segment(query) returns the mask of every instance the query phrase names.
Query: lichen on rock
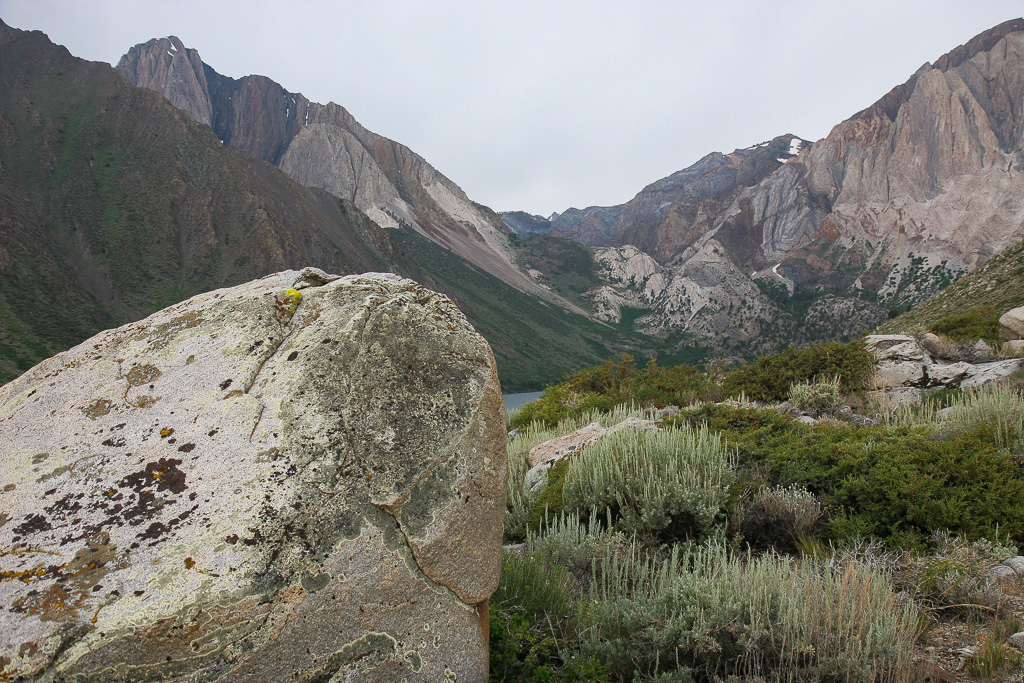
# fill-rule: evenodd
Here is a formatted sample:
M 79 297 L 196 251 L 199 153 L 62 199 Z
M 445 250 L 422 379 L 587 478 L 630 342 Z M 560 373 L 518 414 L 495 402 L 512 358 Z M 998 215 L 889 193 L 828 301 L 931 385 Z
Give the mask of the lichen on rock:
M 448 670 L 463 680 L 483 680 L 487 670 L 486 600 L 498 584 L 505 486 L 504 410 L 491 350 L 447 297 L 387 273 L 342 278 L 308 269 L 281 273 L 238 287 L 204 294 L 121 328 L 110 330 L 42 363 L 0 390 L 0 677 L 16 680 L 147 680 L 161 678 L 210 680 L 442 680 Z

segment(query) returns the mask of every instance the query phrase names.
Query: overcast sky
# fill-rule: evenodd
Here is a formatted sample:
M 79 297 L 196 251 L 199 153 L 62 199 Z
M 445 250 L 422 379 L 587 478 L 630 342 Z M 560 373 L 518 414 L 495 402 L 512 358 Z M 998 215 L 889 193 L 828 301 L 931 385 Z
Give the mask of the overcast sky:
M 291 0 L 0 0 L 0 19 L 17 28 L 42 30 L 78 57 L 115 63 L 131 45 L 174 34 L 220 73 L 234 77 L 260 73 L 315 101 L 341 103 L 366 127 L 409 146 L 464 189 L 472 199 L 498 210 L 520 209 L 544 215 L 567 208 L 623 203 L 651 182 L 687 166 L 711 151 L 730 152 L 788 132 L 816 141 L 834 125 L 872 103 L 923 65 L 998 23 L 1024 14 L 1024 0 L 945 1 L 941 0 L 782 1 L 554 0 Z

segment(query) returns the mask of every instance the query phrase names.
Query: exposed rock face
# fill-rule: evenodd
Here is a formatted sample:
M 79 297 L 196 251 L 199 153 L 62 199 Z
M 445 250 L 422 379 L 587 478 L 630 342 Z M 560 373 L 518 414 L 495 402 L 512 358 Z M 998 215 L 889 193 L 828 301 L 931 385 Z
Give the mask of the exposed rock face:
M 1018 105 L 1024 98 L 1024 20 L 1013 20 L 993 28 L 920 70 L 872 106 L 836 126 L 826 138 L 810 145 L 791 135 L 727 155 L 712 153 L 692 166 L 650 185 L 625 205 L 568 210 L 547 220 L 549 233 L 605 248 L 633 245 L 673 273 L 686 273 L 686 284 L 668 275 L 660 281 L 700 303 L 687 306 L 684 296 L 667 291 L 637 295 L 619 292 L 627 300 L 651 299 L 652 313 L 646 327 L 677 330 L 713 347 L 721 345 L 714 335 L 723 318 L 734 318 L 742 281 L 786 289 L 795 302 L 749 288 L 753 298 L 736 321 L 736 336 L 760 345 L 762 330 L 779 327 L 759 311 L 780 303 L 794 318 L 783 323 L 784 337 L 773 343 L 847 337 L 885 322 L 887 310 L 919 303 L 963 273 L 970 271 L 1024 238 L 1024 193 L 1019 175 L 1024 164 L 1024 118 Z M 532 227 L 517 214 L 503 214 L 514 230 Z M 612 320 L 607 292 L 596 298 L 604 318 Z M 733 305 L 732 316 L 715 311 L 715 301 Z M 664 312 L 672 308 L 689 312 L 675 317 Z M 678 297 L 678 305 L 653 303 Z M 721 263 L 728 262 L 736 271 L 728 274 Z
M 594 253 L 598 275 L 603 283 L 587 292 L 596 315 L 602 319 L 619 323 L 623 306 L 650 309 L 633 324 L 637 330 L 664 337 L 689 334 L 721 352 L 741 354 L 764 353 L 791 343 L 810 343 L 828 339 L 851 338 L 873 327 L 882 313 L 877 305 L 863 300 L 826 295 L 811 304 L 801 317 L 783 308 L 762 290 L 771 288 L 785 293 L 785 281 L 769 269 L 752 279 L 727 258 L 725 248 L 715 240 L 708 240 L 685 262 L 664 266 L 632 245 L 614 248 L 597 248 Z
M 233 150 L 275 164 L 297 181 L 350 200 L 382 227 L 395 228 L 405 224 L 518 289 L 550 299 L 555 298 L 514 265 L 506 227 L 493 211 L 471 201 L 458 186 L 407 147 L 365 129 L 346 109 L 334 103 L 317 104 L 263 76 L 225 77 L 201 62 L 196 50 L 186 50 L 177 38 L 171 37 L 134 46 L 122 57 L 117 68 L 132 84 L 162 93 L 177 107 L 199 115 L 195 118 L 211 126 L 223 143 Z
M 737 150 L 728 155 L 713 152 L 691 166 L 648 186 L 627 203 L 619 206 L 570 209 L 550 219 L 550 234 L 570 238 L 592 246 L 613 246 L 634 245 L 663 262 L 669 263 L 684 249 L 690 246 L 712 226 L 706 224 L 727 207 L 738 190 L 756 184 L 778 169 L 807 143 L 794 135 L 786 135 L 750 148 Z M 523 222 L 513 213 L 502 216 L 512 228 L 523 228 Z
M 874 354 L 877 364 L 876 371 L 870 381 L 870 388 L 877 398 L 884 398 L 895 403 L 906 401 L 917 402 L 925 390 L 938 387 L 952 387 L 971 388 L 1006 377 L 1024 366 L 1024 358 L 1012 359 L 974 364 L 965 362 L 944 363 L 934 360 L 919 341 L 912 335 L 870 335 L 865 338 L 866 345 Z M 925 346 L 932 341 L 925 340 Z
M 105 332 L 43 363 L 0 390 L 0 586 L 0 678 L 33 680 L 485 680 L 487 673 L 487 599 L 498 583 L 506 469 L 504 410 L 490 350 L 448 299 L 393 275 L 333 277 L 312 270 L 283 272 L 242 286 L 203 294 L 127 326 Z
M 118 68 L 128 81 L 136 84 L 141 82 L 149 84 L 150 89 L 160 92 L 176 107 L 187 112 L 198 121 L 208 126 L 212 125 L 213 113 L 209 90 L 203 64 L 196 50 L 185 48 L 177 37 L 173 36 L 152 41 L 151 49 L 145 59 L 142 52 L 129 53 L 122 58 Z

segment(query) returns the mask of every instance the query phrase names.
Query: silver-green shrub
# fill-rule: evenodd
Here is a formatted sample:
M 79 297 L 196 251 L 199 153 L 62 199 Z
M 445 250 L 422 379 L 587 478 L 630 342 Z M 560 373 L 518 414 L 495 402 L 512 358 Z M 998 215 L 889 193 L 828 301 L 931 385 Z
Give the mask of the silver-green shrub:
M 731 528 L 738 530 L 746 541 L 762 547 L 773 546 L 779 548 L 790 546 L 800 537 L 811 532 L 823 516 L 822 506 L 815 496 L 802 487 L 794 485 L 763 488 L 748 501 L 738 507 L 735 516 L 731 521 Z
M 838 378 L 832 378 L 794 383 L 790 387 L 788 402 L 802 411 L 817 413 L 825 413 L 836 409 L 843 405 L 840 390 L 840 382 Z
M 652 433 L 624 429 L 606 437 L 585 449 L 570 460 L 565 478 L 563 494 L 566 509 L 597 511 L 601 515 L 608 509 L 618 510 L 624 530 L 644 533 L 668 531 L 674 536 L 714 536 L 722 532 L 722 513 L 727 502 L 728 490 L 735 476 L 730 466 L 730 455 L 720 436 L 704 428 L 694 429 L 666 429 Z
M 702 680 L 731 675 L 783 680 L 913 681 L 911 653 L 919 622 L 919 612 L 912 602 L 895 596 L 888 574 L 855 562 L 835 568 L 806 561 L 799 565 L 771 553 L 757 558 L 731 556 L 722 546 L 714 544 L 675 549 L 660 560 L 636 546 L 605 555 L 596 565 L 588 601 L 581 603 L 582 651 L 607 663 L 612 674 L 640 680 L 670 680 L 689 675 Z
M 886 418 L 889 425 L 923 425 L 937 433 L 955 433 L 969 430 L 986 423 L 994 425 L 996 429 L 996 446 L 1018 457 L 1024 457 L 1024 400 L 1019 392 L 1004 384 L 990 383 L 977 388 L 965 390 L 960 395 L 951 397 L 950 404 L 940 415 L 934 404 L 927 403 L 919 405 L 902 404 Z
M 542 422 L 534 421 L 524 428 L 519 430 L 517 435 L 507 437 L 508 468 L 507 473 L 507 496 L 505 526 L 505 540 L 521 540 L 525 537 L 530 515 L 530 500 L 524 489 L 523 482 L 528 469 L 529 450 L 546 441 L 569 434 L 593 422 L 597 422 L 606 428 L 632 417 L 645 418 L 647 414 L 634 406 L 622 405 L 605 412 L 594 411 L 562 420 L 555 428 L 547 428 Z

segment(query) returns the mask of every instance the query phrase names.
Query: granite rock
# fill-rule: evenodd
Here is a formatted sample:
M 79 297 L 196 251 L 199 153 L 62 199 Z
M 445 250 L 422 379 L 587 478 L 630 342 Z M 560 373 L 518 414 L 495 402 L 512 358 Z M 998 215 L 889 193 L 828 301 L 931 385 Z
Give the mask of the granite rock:
M 241 286 L 203 294 L 118 329 L 106 331 L 40 364 L 0 391 L 0 678 L 18 680 L 400 680 L 485 680 L 487 675 L 487 601 L 499 578 L 505 491 L 505 413 L 490 349 L 448 298 L 385 273 L 334 278 L 311 269 L 279 273 Z

